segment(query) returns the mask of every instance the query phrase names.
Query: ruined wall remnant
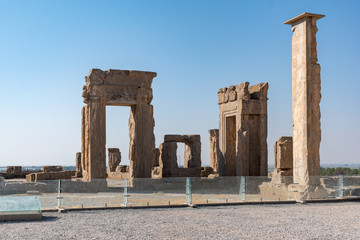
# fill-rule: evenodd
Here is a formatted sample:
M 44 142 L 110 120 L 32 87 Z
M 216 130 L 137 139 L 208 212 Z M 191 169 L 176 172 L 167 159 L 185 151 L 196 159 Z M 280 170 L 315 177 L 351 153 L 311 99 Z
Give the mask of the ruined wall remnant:
M 159 165 L 160 169 L 159 170 L 159 174 L 163 177 L 178 177 L 178 173 L 177 152 L 177 143 L 175 142 L 165 142 L 160 144 L 159 149 L 160 154 L 159 157 Z
M 274 149 L 275 159 L 275 168 L 280 169 L 286 170 L 287 169 L 293 169 L 293 146 L 292 137 L 287 137 L 281 136 L 278 141 L 276 141 Z
M 272 173 L 272 182 L 276 184 L 286 183 L 287 184 L 292 183 L 292 179 L 289 177 L 293 176 L 293 146 L 292 137 L 287 137 L 281 136 L 278 141 L 276 141 L 274 148 L 274 153 L 275 159 L 274 170 Z
M 224 166 L 223 159 L 221 156 L 219 145 L 219 129 L 211 129 L 209 130 L 210 138 L 210 165 L 215 173 L 219 173 L 219 175 L 223 175 L 224 174 L 219 171 L 223 170 Z
M 18 174 L 22 172 L 22 167 L 20 166 L 7 166 L 6 171 L 6 173 L 14 173 Z
M 77 152 L 76 155 L 76 160 L 75 158 L 76 164 L 76 177 L 82 177 L 82 173 L 81 158 L 81 152 Z
M 221 154 L 220 158 L 224 165 L 220 171 L 224 176 L 267 176 L 267 100 L 268 83 L 262 83 L 251 86 L 246 82 L 235 86 L 231 86 L 227 88 L 221 88 L 218 93 L 220 113 L 219 130 L 219 146 Z
M 74 172 L 74 171 L 67 170 L 67 171 L 41 172 L 34 173 L 28 174 L 26 176 L 26 181 L 29 182 L 36 182 L 42 180 L 50 180 L 67 179 L 71 179 Z
M 155 165 L 152 172 L 152 178 L 173 177 L 199 177 L 201 172 L 201 144 L 200 135 L 165 135 L 164 142 L 160 144 L 159 148 L 159 152 L 158 165 Z M 185 144 L 184 157 L 184 168 L 179 168 L 177 161 L 177 142 L 181 142 Z
M 58 172 L 63 171 L 63 170 L 62 166 L 43 166 L 43 172 Z
M 184 168 L 201 168 L 201 144 L 200 135 L 165 135 L 164 138 L 164 143 L 169 143 L 173 142 L 178 143 L 176 142 L 181 142 L 185 144 L 184 157 Z
M 121 161 L 121 154 L 119 149 L 117 148 L 108 148 L 108 167 L 110 172 L 115 172 L 116 169 L 119 165 Z
M 320 176 L 320 161 L 319 150 L 321 138 L 320 119 L 320 107 L 321 93 L 320 66 L 317 62 L 316 37 L 317 30 L 316 21 L 325 16 L 317 14 L 304 13 L 284 23 L 291 25 L 293 33 L 292 40 L 292 87 L 293 91 L 292 95 L 293 99 L 293 150 L 294 172 L 294 184 L 305 185 L 310 183 L 311 179 L 317 180 L 311 176 Z
M 104 71 L 97 69 L 92 69 L 89 75 L 85 78 L 86 84 L 83 88 L 83 96 L 85 105 L 82 110 L 82 162 L 83 176 L 85 180 L 101 178 L 106 178 L 106 151 L 105 147 L 106 135 L 105 127 L 106 109 L 106 105 L 119 106 L 130 106 L 129 130 L 130 142 L 129 151 L 130 165 L 129 174 L 131 178 L 147 178 L 151 177 L 151 170 L 155 161 L 155 139 L 153 131 L 154 126 L 153 109 L 151 102 L 153 97 L 151 85 L 156 73 L 151 72 L 120 70 L 112 70 Z

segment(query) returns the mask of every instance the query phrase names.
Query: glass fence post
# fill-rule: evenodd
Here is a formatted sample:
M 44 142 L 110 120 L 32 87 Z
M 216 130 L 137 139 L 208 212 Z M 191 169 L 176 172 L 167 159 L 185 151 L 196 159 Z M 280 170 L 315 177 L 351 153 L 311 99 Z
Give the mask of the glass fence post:
M 128 195 L 129 197 L 128 192 L 128 187 L 129 185 L 127 177 L 125 180 L 124 193 L 123 201 L 123 205 L 126 206 L 128 205 Z
M 188 177 L 186 179 L 186 204 L 187 204 L 191 205 L 192 203 L 192 194 L 191 183 L 191 179 L 192 178 Z
M 246 178 L 245 176 L 241 176 L 240 181 L 239 197 L 240 202 L 241 201 L 245 201 L 246 199 Z
M 344 175 L 339 175 L 338 180 L 338 196 L 339 198 L 343 198 L 344 196 Z
M 58 191 L 57 202 L 57 207 L 59 211 L 61 208 L 61 198 L 62 200 L 61 193 L 61 189 L 62 191 L 61 186 L 61 179 L 59 179 L 58 182 L 57 193 Z

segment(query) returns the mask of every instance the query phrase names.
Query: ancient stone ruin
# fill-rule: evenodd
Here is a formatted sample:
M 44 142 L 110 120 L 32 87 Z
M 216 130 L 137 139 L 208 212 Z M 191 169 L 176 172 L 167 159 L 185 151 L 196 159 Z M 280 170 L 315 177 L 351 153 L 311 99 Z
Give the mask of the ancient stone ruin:
M 274 149 L 275 162 L 274 167 L 274 171 L 272 172 L 273 182 L 280 183 L 292 183 L 292 179 L 288 178 L 293 176 L 293 146 L 292 137 L 286 137 L 282 136 L 284 137 L 280 137 L 278 141 L 276 141 Z
M 290 25 L 293 32 L 292 41 L 292 82 L 293 134 L 292 138 L 288 137 L 281 137 L 275 146 L 275 169 L 273 173 L 272 184 L 282 184 L 283 190 L 293 192 L 293 198 L 298 199 L 305 199 L 309 197 L 320 198 L 326 196 L 326 192 L 320 184 L 320 155 L 319 151 L 321 138 L 320 117 L 321 86 L 320 73 L 320 65 L 318 64 L 316 34 L 318 30 L 316 24 L 317 20 L 325 16 L 318 14 L 304 13 L 284 23 Z M 275 190 L 274 185 L 263 184 L 264 191 Z M 293 181 L 289 181 L 289 176 L 293 176 Z M 289 152 L 292 147 L 292 154 Z
M 18 174 L 22 172 L 22 167 L 20 166 L 7 166 L 6 171 L 6 173 L 13 173 Z
M 82 177 L 82 173 L 81 158 L 81 152 L 77 152 L 76 155 L 75 162 L 76 160 L 76 177 Z
M 165 135 L 164 142 L 160 144 L 159 149 L 159 157 L 157 163 L 154 167 L 152 175 L 153 178 L 172 177 L 182 177 L 187 176 L 200 177 L 201 169 L 201 146 L 200 135 Z M 184 168 L 179 168 L 177 160 L 177 145 L 178 141 L 185 144 L 184 157 Z
M 213 142 L 218 142 L 219 148 L 212 146 L 213 163 L 219 173 L 224 176 L 267 176 L 267 99 L 268 83 L 262 83 L 251 86 L 246 82 L 235 86 L 231 86 L 227 88 L 221 88 L 218 93 L 220 113 L 218 141 L 216 139 L 216 132 Z
M 108 167 L 110 172 L 115 172 L 117 165 L 118 167 L 121 161 L 121 154 L 119 149 L 117 148 L 109 148 L 108 151 Z
M 154 126 L 153 109 L 151 102 L 153 97 L 151 85 L 156 73 L 151 72 L 120 70 L 112 70 L 104 71 L 97 69 L 92 69 L 89 75 L 85 78 L 86 84 L 83 88 L 83 96 L 85 105 L 82 110 L 82 149 L 81 149 L 83 176 L 85 180 L 106 178 L 106 130 L 105 126 L 106 110 L 106 105 L 117 106 L 129 106 L 131 109 L 129 121 L 129 133 L 130 139 L 129 154 L 130 162 L 129 173 L 131 178 L 150 178 L 152 167 L 155 161 L 155 139 L 153 131 Z
M 219 147 L 219 130 L 217 129 L 211 129 L 209 130 L 210 138 L 210 165 L 213 170 L 213 172 L 219 175 L 224 175 L 223 171 L 224 169 L 224 163 L 223 159 L 222 161 L 218 160 L 222 158 L 221 153 Z
M 62 166 L 43 166 L 43 172 L 38 172 L 30 173 L 26 175 L 26 181 L 29 182 L 35 182 L 45 180 L 50 180 L 67 179 L 71 179 L 71 178 L 76 176 L 76 171 L 67 170 L 63 170 Z
M 284 23 L 290 25 L 293 32 L 292 41 L 292 60 L 293 112 L 293 165 L 294 184 L 300 186 L 319 184 L 319 179 L 311 176 L 320 176 L 320 156 L 319 151 L 321 138 L 320 119 L 321 82 L 320 77 L 320 65 L 318 65 L 316 36 L 317 30 L 316 21 L 325 15 L 304 13 Z

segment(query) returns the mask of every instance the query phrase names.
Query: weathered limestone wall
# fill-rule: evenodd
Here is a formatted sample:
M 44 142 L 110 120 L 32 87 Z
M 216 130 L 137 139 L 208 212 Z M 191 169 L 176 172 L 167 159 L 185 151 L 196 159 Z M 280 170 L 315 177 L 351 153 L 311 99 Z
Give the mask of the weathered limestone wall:
M 321 138 L 320 119 L 320 105 L 321 95 L 320 66 L 317 62 L 316 37 L 317 30 L 316 21 L 325 16 L 323 15 L 304 13 L 284 23 L 291 24 L 293 33 L 292 40 L 292 74 L 293 108 L 293 149 L 294 171 L 294 184 L 305 185 L 309 184 L 311 179 L 317 180 L 311 176 L 320 176 L 320 159 L 319 150 Z
M 272 181 L 270 181 L 274 184 L 288 184 L 292 183 L 293 179 L 292 180 L 293 172 L 293 146 L 292 137 L 287 137 L 281 136 L 278 141 L 276 141 L 274 148 L 274 153 L 275 159 L 274 170 L 272 173 Z
M 6 173 L 17 173 L 17 174 L 22 172 L 22 167 L 20 166 L 7 166 L 6 171 Z
M 219 173 L 221 175 L 223 175 L 224 174 L 219 171 L 223 169 L 223 158 L 221 158 L 219 146 L 219 130 L 217 129 L 211 129 L 209 130 L 210 138 L 210 165 L 215 173 Z
M 121 161 L 121 154 L 119 149 L 117 148 L 108 148 L 108 167 L 110 172 L 115 172 L 116 169 L 119 165 Z
M 267 99 L 268 83 L 262 83 L 251 86 L 246 82 L 235 86 L 231 86 L 227 88 L 221 88 L 218 92 L 220 113 L 219 130 L 219 146 L 220 150 L 219 161 L 224 163 L 219 169 L 220 175 L 231 176 L 267 176 Z
M 43 172 L 58 172 L 63 171 L 63 170 L 62 166 L 43 166 Z
M 78 152 L 77 151 L 75 160 L 76 164 L 76 177 L 82 177 L 82 172 L 81 157 L 81 152 Z
M 177 143 L 175 142 L 165 142 L 160 144 L 159 148 L 160 154 L 160 167 L 162 170 L 162 177 L 177 177 L 178 175 L 177 153 Z
M 106 105 L 119 106 L 131 106 L 131 111 L 129 121 L 129 131 L 130 143 L 129 150 L 130 166 L 129 173 L 131 178 L 147 178 L 151 177 L 151 169 L 156 162 L 155 155 L 155 138 L 153 132 L 154 125 L 153 110 L 153 106 L 150 104 L 153 98 L 151 84 L 154 77 L 156 77 L 156 73 L 150 72 L 119 70 L 112 70 L 104 71 L 97 69 L 92 69 L 89 75 L 85 78 L 86 84 L 83 88 L 83 96 L 85 105 L 82 110 L 82 160 L 83 178 L 86 180 L 101 178 L 106 178 L 106 150 L 105 146 L 106 142 Z
M 164 143 L 177 142 L 181 142 L 185 144 L 184 157 L 184 168 L 201 168 L 201 142 L 200 135 L 165 135 L 164 138 Z
M 75 171 L 57 171 L 55 172 L 40 172 L 28 174 L 26 176 L 26 181 L 29 182 L 36 182 L 42 180 L 50 180 L 67 179 L 71 179 L 74 172 Z
M 292 137 L 289 137 L 281 136 L 278 141 L 276 141 L 274 149 L 275 161 L 275 168 L 278 169 L 282 169 L 284 170 L 289 169 L 293 169 L 293 144 Z M 291 175 L 292 177 L 292 172 Z
M 164 135 L 164 142 L 160 144 L 159 149 L 154 150 L 155 155 L 159 155 L 158 160 L 155 160 L 154 165 L 152 172 L 152 178 L 175 177 L 200 177 L 201 171 L 201 144 L 200 135 Z M 177 142 L 181 142 L 185 144 L 184 157 L 184 168 L 179 168 L 177 161 Z

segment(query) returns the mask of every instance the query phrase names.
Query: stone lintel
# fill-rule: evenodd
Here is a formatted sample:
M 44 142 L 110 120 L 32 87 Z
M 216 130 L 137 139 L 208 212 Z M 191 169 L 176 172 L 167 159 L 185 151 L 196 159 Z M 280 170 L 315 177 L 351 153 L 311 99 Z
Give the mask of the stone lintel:
M 169 134 L 164 136 L 164 141 L 165 143 L 172 142 L 179 142 L 186 143 L 190 144 L 194 142 L 201 142 L 200 135 L 181 135 L 173 134 Z
M 324 17 L 325 17 L 325 15 L 319 14 L 310 13 L 304 12 L 306 13 L 303 13 L 283 23 L 286 24 L 293 25 L 295 23 L 300 20 L 304 18 L 311 17 L 318 19 L 320 19 Z
M 149 88 L 151 87 L 152 79 L 158 76 L 156 72 L 143 71 L 129 70 L 123 70 L 111 69 L 104 71 L 100 69 L 91 69 L 89 75 L 85 77 L 86 83 L 88 85 L 104 85 L 121 86 L 132 87 L 130 86 L 136 87 Z

